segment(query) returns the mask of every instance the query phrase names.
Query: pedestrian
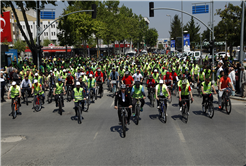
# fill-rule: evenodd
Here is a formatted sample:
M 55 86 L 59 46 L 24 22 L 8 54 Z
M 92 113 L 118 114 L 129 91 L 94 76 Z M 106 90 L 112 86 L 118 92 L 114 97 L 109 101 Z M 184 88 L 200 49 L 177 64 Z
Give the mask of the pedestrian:
M 240 73 L 241 69 L 241 64 L 237 63 L 236 74 L 237 78 L 236 79 L 236 93 L 238 93 L 239 95 L 240 91 L 240 79 L 241 81 L 240 76 L 241 71 Z
M 246 71 L 244 66 L 242 63 L 241 72 L 241 76 L 242 90 L 242 98 L 245 98 L 246 96 Z
M 6 82 L 2 72 L 1 73 L 0 79 L 1 87 L 1 102 L 5 102 L 6 100 L 4 98 L 5 90 L 5 86 Z
M 228 77 L 230 78 L 234 89 L 235 89 L 236 82 L 235 75 L 235 71 L 233 67 L 229 67 L 229 73 Z M 232 96 L 235 96 L 235 91 L 232 91 Z

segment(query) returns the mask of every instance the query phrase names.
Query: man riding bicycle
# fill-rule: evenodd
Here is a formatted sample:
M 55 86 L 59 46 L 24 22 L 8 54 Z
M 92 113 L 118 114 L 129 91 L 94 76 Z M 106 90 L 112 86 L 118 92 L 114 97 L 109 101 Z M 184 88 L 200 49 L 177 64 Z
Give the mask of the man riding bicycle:
M 80 82 L 76 82 L 76 86 L 73 90 L 73 92 L 72 96 L 75 106 L 75 117 L 79 116 L 77 115 L 77 111 L 79 104 L 79 102 L 82 102 L 82 111 L 84 108 L 84 100 L 86 100 L 85 95 L 86 97 L 85 92 L 83 89 L 83 88 L 80 87 Z
M 182 84 L 183 85 L 179 86 L 179 101 L 180 111 L 182 111 L 182 106 L 183 102 L 182 104 L 182 99 L 188 99 L 189 101 L 189 93 L 193 102 L 194 101 L 190 86 L 187 79 L 183 79 L 185 80 L 182 80 Z M 187 101 L 188 111 L 189 114 L 190 103 L 191 102 Z
M 135 84 L 132 89 L 131 93 L 132 99 L 133 97 L 132 102 L 132 106 L 133 104 L 132 111 L 134 117 L 135 115 L 135 107 L 137 100 L 136 98 L 140 98 L 141 106 L 141 111 L 140 109 L 141 113 L 143 111 L 143 107 L 145 103 L 145 101 L 144 101 L 146 97 L 145 98 L 145 94 L 144 89 L 142 85 L 141 86 L 139 81 L 136 81 Z
M 36 99 L 37 94 L 38 95 L 42 96 L 42 100 L 44 105 L 45 97 L 43 89 L 42 91 L 42 86 L 39 82 L 38 84 L 38 80 L 35 79 L 32 87 L 32 93 L 31 91 L 32 95 L 34 93 Z
M 126 91 L 126 85 L 124 84 L 121 85 L 121 91 L 120 89 L 117 93 L 116 91 L 114 108 L 117 109 L 118 109 L 118 116 L 120 125 L 122 123 L 121 112 L 121 107 L 129 107 L 126 109 L 128 113 L 127 119 L 128 125 L 130 124 L 131 110 L 130 108 L 132 108 L 132 102 L 130 94 L 127 92 Z
M 62 94 L 63 91 L 65 96 L 66 92 L 61 79 L 59 77 L 58 81 L 59 82 L 55 84 L 55 87 L 53 91 L 53 95 L 55 96 L 56 107 L 58 107 L 58 99 L 60 94 Z M 64 107 L 63 95 L 61 95 L 62 102 L 62 107 Z
M 97 83 L 99 86 L 99 93 L 101 93 L 103 86 L 104 79 L 103 78 L 103 73 L 102 73 L 100 68 L 99 68 L 96 73 L 95 75 Z
M 20 85 L 21 91 L 23 98 L 24 99 L 25 99 L 24 97 L 24 93 L 26 89 L 28 92 L 29 97 L 31 93 L 32 84 L 30 80 L 29 80 L 27 75 L 26 74 L 25 79 L 23 79 Z
M 115 71 L 115 69 L 114 67 L 112 72 L 111 72 L 109 77 L 109 81 L 114 80 L 116 80 L 116 90 L 118 86 L 119 76 L 118 72 Z M 113 84 L 111 84 L 111 85 L 113 89 Z
M 18 103 L 20 108 L 21 106 L 20 101 L 21 93 L 20 88 L 17 84 L 16 86 L 16 82 L 14 81 L 13 80 L 12 85 L 9 89 L 8 96 L 8 98 L 9 100 L 11 96 L 12 102 L 11 100 L 11 105 L 12 107 L 15 97 L 18 97 Z M 17 114 L 20 114 L 21 116 L 21 112 L 18 110 Z M 8 115 L 12 115 L 12 111 L 11 113 Z
M 129 76 L 129 71 L 127 71 L 126 70 L 125 75 L 122 79 L 121 81 L 123 85 L 124 83 L 126 86 L 127 87 L 128 86 L 131 92 L 132 87 L 134 84 L 134 80 L 132 76 L 130 74 Z
M 68 74 L 67 72 L 67 76 L 65 80 L 64 85 L 65 87 L 66 85 L 68 91 L 68 88 L 70 85 L 72 90 L 74 87 L 74 79 L 69 72 Z
M 167 96 L 169 100 L 170 99 L 170 95 L 168 90 L 167 85 L 163 84 L 165 82 L 162 80 L 160 80 L 158 85 L 156 85 L 155 95 L 157 100 L 157 106 L 158 110 L 160 108 L 159 105 L 160 101 L 159 103 L 159 97 L 157 96 L 165 96 L 167 99 Z M 165 104 L 167 107 L 167 102 L 165 99 Z
M 88 95 L 90 92 L 90 90 L 93 90 L 93 92 L 96 96 L 95 90 L 96 86 L 97 86 L 96 79 L 92 77 L 94 76 L 91 74 L 90 73 L 89 78 L 87 81 L 88 91 Z
M 202 83 L 201 86 L 201 92 L 203 96 L 202 106 L 203 105 L 204 107 L 204 102 L 206 97 L 208 96 L 208 100 L 213 102 L 213 97 L 211 88 L 213 88 L 214 94 L 217 94 L 215 89 L 214 84 L 213 86 L 210 80 L 210 78 L 206 78 L 205 80 L 206 81 Z
M 156 82 L 154 81 L 156 80 L 154 80 L 152 75 L 150 75 L 148 81 L 147 79 L 147 83 L 145 84 L 147 84 L 148 96 L 149 98 L 150 94 L 150 89 L 151 85 L 153 87 L 155 87 Z

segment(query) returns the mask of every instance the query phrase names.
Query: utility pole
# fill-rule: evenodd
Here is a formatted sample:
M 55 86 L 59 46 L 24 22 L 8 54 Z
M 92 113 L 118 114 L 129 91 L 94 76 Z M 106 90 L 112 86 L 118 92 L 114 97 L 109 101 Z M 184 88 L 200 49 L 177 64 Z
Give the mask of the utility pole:
M 183 40 L 183 12 L 181 14 L 181 19 L 182 25 L 181 23 L 182 29 L 182 56 L 183 54 L 184 45 Z M 183 4 L 183 0 L 181 0 L 181 11 L 183 11 Z
M 241 28 L 241 34 L 240 47 L 240 51 L 239 60 L 241 64 L 242 65 L 243 65 L 244 59 L 244 53 L 245 55 L 244 50 L 243 40 L 244 38 L 244 18 L 245 8 L 245 4 L 244 0 L 242 0 L 242 13 Z M 241 89 L 242 85 L 241 81 L 239 81 L 240 83 L 240 87 Z M 241 79 L 241 76 L 240 77 Z
M 214 44 L 214 12 L 213 14 L 214 10 L 214 4 L 213 0 L 212 1 L 212 12 L 211 10 L 212 18 L 212 40 Z M 212 82 L 214 85 L 215 80 L 214 82 L 214 48 L 213 46 L 212 53 Z
M 37 26 L 36 24 L 37 30 L 37 43 L 36 41 L 37 45 L 37 62 L 38 70 L 40 69 L 40 65 L 39 58 L 41 50 L 40 47 L 40 39 L 39 32 L 41 31 L 40 22 L 40 11 L 39 6 L 40 8 L 39 3 L 40 3 L 39 0 L 37 0 L 36 5 L 36 16 L 37 22 L 36 20 Z M 34 54 L 33 56 L 35 56 Z

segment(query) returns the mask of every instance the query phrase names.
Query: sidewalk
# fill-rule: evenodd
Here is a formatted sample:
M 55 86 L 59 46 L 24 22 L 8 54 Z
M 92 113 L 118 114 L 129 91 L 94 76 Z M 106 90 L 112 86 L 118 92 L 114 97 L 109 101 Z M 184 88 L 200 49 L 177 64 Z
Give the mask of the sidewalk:
M 240 97 L 240 95 L 239 94 L 235 94 L 235 96 L 230 96 L 230 99 L 241 100 L 242 101 L 246 101 L 246 97 L 244 98 Z

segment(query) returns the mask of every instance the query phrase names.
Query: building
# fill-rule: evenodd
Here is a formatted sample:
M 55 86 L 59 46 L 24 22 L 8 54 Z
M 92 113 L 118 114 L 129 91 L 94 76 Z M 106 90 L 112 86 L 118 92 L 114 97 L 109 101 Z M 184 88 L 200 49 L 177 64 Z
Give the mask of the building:
M 59 44 L 58 41 L 57 34 L 60 33 L 62 33 L 57 29 L 58 23 L 59 22 L 57 22 L 48 27 L 48 28 L 40 37 L 41 42 L 43 42 L 44 39 L 48 39 L 52 41 L 53 44 Z M 30 11 L 26 11 L 26 14 L 31 33 L 34 40 L 36 39 L 37 30 L 36 25 L 37 27 L 36 18 L 36 11 L 32 9 L 28 10 Z M 25 40 L 20 31 L 17 25 L 15 17 L 12 11 L 11 7 L 9 7 L 4 10 L 6 11 L 11 11 L 11 18 L 10 22 L 12 23 L 13 35 L 13 40 L 14 42 L 20 39 L 20 40 L 25 41 Z M 15 9 L 19 20 L 24 32 L 29 40 L 30 40 L 26 26 L 22 13 L 19 9 Z M 40 24 L 41 30 L 42 30 L 48 26 L 53 20 L 47 19 L 40 19 Z
M 165 50 L 166 49 L 169 47 L 170 39 L 171 38 L 159 38 L 157 42 L 157 46 L 160 44 L 162 44 Z

